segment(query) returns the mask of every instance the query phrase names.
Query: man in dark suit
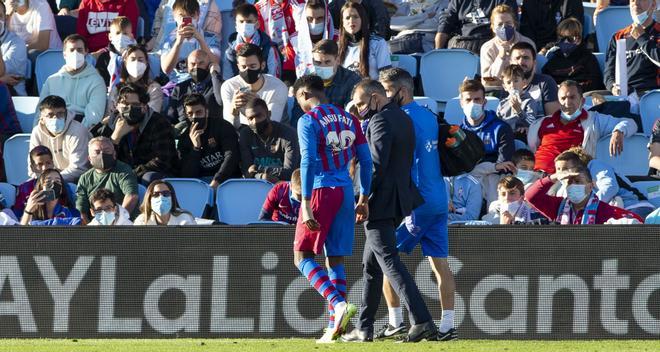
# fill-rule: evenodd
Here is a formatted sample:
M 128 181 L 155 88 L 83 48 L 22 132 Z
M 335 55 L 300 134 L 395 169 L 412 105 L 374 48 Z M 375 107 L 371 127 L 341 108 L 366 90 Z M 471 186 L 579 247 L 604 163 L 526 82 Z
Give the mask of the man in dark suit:
M 366 240 L 363 258 L 363 272 L 364 284 L 359 321 L 355 330 L 343 336 L 343 340 L 361 342 L 373 340 L 373 326 L 382 294 L 383 274 L 387 276 L 392 286 L 402 300 L 409 312 L 412 326 L 404 342 L 414 342 L 437 339 L 437 329 L 417 287 L 398 254 L 395 232 L 396 226 L 418 206 L 424 202 L 411 179 L 410 174 L 415 146 L 415 134 L 412 121 L 394 102 L 390 102 L 382 85 L 377 81 L 365 79 L 356 86 L 353 95 L 353 100 L 361 119 L 369 119 L 366 133 L 373 161 L 374 169 L 369 200 L 369 215 L 365 224 Z

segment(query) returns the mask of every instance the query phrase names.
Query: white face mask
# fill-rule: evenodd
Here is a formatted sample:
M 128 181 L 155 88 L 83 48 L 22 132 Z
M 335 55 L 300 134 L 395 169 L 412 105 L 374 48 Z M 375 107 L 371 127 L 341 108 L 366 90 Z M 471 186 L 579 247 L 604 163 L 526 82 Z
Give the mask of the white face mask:
M 129 76 L 135 79 L 137 79 L 141 78 L 146 70 L 147 66 L 145 63 L 138 61 L 132 61 L 127 63 L 126 64 L 126 69 Z
M 578 204 L 584 200 L 587 196 L 586 189 L 586 185 L 576 184 L 570 184 L 572 185 L 568 185 L 566 189 L 567 197 L 572 203 L 577 204 Z
M 471 102 L 463 106 L 463 111 L 466 117 L 470 118 L 474 120 L 478 119 L 479 118 L 483 115 L 483 107 L 482 105 Z
M 646 21 L 648 19 L 649 15 L 648 10 L 636 15 L 633 12 L 633 8 L 631 5 L 630 10 L 631 16 L 634 23 L 638 25 L 640 25 Z
M 324 29 L 324 23 L 322 22 L 314 24 L 310 23 L 309 24 L 309 30 L 311 35 L 320 35 L 323 33 Z
M 236 25 L 236 32 L 244 38 L 248 38 L 253 36 L 256 31 L 256 25 L 251 23 L 240 23 Z
M 71 70 L 77 70 L 81 68 L 84 64 L 85 62 L 85 55 L 76 51 L 72 52 L 69 52 L 65 54 L 65 66 Z
M 115 36 L 111 42 L 115 49 L 121 52 L 123 52 L 128 46 L 136 44 L 136 41 L 133 39 L 124 34 L 122 34 L 118 36 Z
M 116 216 L 115 212 L 110 212 L 102 211 L 97 213 L 96 213 L 94 217 L 100 225 L 103 225 L 108 226 L 113 224 L 116 218 Z
M 322 79 L 326 81 L 331 79 L 333 77 L 335 73 L 334 71 L 334 67 L 330 66 L 331 67 L 326 67 L 314 65 L 314 69 L 316 74 Z
M 513 216 L 515 216 L 519 210 L 522 204 L 520 201 L 516 201 L 506 204 L 506 207 L 504 207 L 503 211 L 507 211 Z

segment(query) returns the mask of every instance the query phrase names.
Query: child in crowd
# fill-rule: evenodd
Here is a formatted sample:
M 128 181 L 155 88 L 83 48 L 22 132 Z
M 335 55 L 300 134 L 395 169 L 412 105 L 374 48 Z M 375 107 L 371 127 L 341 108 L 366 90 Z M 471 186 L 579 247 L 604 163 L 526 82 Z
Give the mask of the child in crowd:
M 259 218 L 260 221 L 278 221 L 285 222 L 289 224 L 296 224 L 300 207 L 301 195 L 301 186 L 300 169 L 295 169 L 292 174 L 290 182 L 281 182 L 275 185 L 270 191 L 263 205 Z
M 478 220 L 481 212 L 483 201 L 481 184 L 474 177 L 469 174 L 464 174 L 452 177 L 445 177 L 445 183 L 447 188 L 449 203 L 449 207 L 448 220 L 450 223 L 456 221 L 465 221 Z
M 523 92 L 525 84 L 524 75 L 524 71 L 520 65 L 510 65 L 505 67 L 502 73 L 503 88 L 508 92 L 508 96 L 502 100 L 500 102 L 496 112 L 497 116 L 509 124 L 519 139 L 526 140 L 527 131 L 529 127 L 536 119 L 544 116 L 544 112 L 543 107 L 540 102 L 532 98 L 528 92 Z
M 137 43 L 134 37 L 132 29 L 132 24 L 128 18 L 123 16 L 119 16 L 112 20 L 110 25 L 108 34 L 109 42 L 108 46 L 104 52 L 98 57 L 96 67 L 103 78 L 107 86 L 112 87 L 118 83 L 120 74 L 119 69 L 121 67 L 122 57 L 128 47 Z
M 488 221 L 494 224 L 510 224 L 531 223 L 531 209 L 524 198 L 525 189 L 523 183 L 517 178 L 513 176 L 504 176 L 497 185 L 498 199 L 490 204 L 488 214 L 483 217 L 483 220 Z
M 539 172 L 535 172 L 534 169 L 535 158 L 533 153 L 527 149 L 519 149 L 514 152 L 512 157 L 512 161 L 516 167 L 516 172 L 515 177 L 519 179 L 524 185 L 525 190 L 533 183 L 542 177 L 542 176 Z

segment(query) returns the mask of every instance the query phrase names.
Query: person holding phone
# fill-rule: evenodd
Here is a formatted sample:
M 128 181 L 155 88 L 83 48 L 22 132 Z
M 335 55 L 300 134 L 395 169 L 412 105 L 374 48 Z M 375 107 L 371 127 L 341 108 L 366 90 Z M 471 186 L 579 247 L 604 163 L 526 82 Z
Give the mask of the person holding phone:
M 210 182 L 210 186 L 215 188 L 228 179 L 241 177 L 239 165 L 240 155 L 239 150 L 238 137 L 232 125 L 218 115 L 212 115 L 204 96 L 200 94 L 191 94 L 186 96 L 182 104 L 185 108 L 186 120 L 176 126 L 182 128 L 177 149 L 180 162 L 180 169 L 179 176 L 189 178 L 198 178 Z
M 54 169 L 47 169 L 39 177 L 35 188 L 28 199 L 21 221 L 21 225 L 46 226 L 66 226 L 81 225 L 80 213 L 76 209 L 69 195 L 67 186 L 62 176 L 58 170 Z

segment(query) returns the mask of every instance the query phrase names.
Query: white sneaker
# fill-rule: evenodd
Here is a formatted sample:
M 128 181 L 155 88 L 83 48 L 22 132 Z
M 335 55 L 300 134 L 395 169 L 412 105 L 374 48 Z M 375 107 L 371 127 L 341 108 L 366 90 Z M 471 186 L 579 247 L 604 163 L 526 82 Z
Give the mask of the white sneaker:
M 325 332 L 322 337 L 316 340 L 316 343 L 319 344 L 324 344 L 335 343 L 336 341 L 337 340 L 333 339 L 334 329 L 326 329 Z

